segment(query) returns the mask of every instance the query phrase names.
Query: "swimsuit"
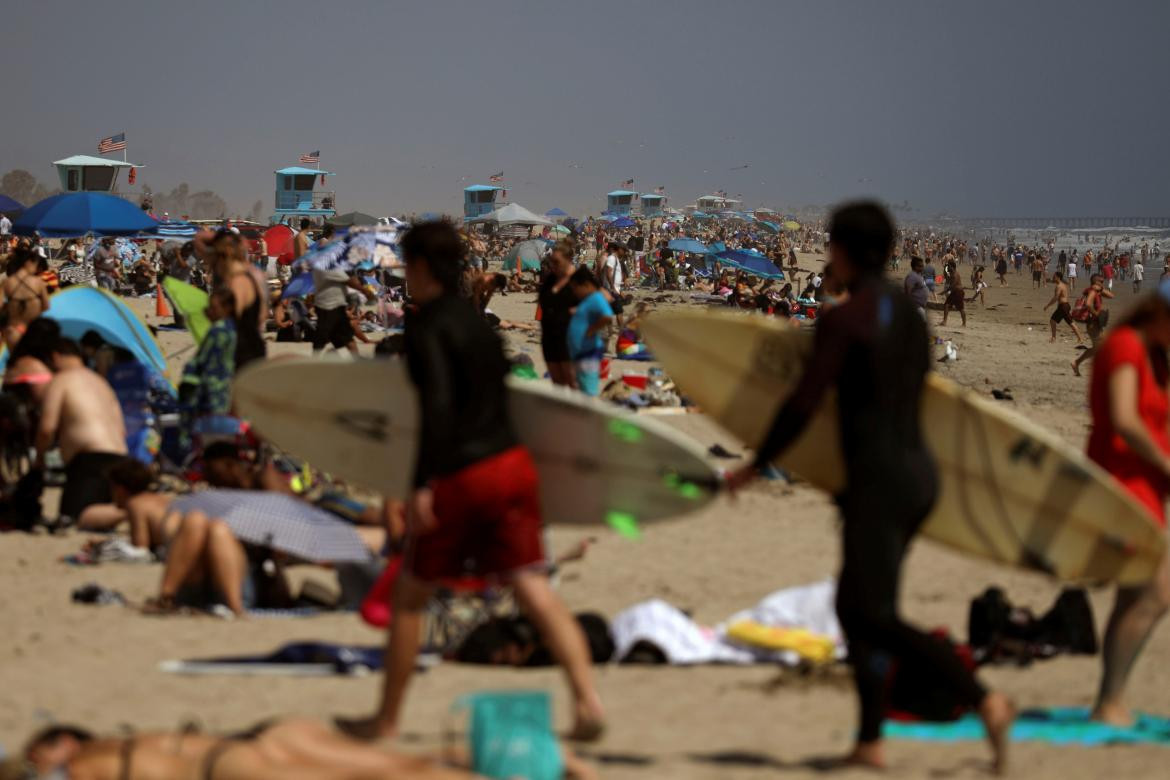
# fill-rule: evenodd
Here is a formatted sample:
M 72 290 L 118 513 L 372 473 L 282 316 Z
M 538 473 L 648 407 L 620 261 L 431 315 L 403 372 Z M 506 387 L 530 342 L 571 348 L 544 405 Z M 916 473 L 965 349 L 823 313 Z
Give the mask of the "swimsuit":
M 77 521 L 85 509 L 92 505 L 112 503 L 112 496 L 108 473 L 113 466 L 128 457 L 126 454 L 103 452 L 83 452 L 75 455 L 65 467 L 65 483 L 61 497 L 59 513 L 61 517 Z

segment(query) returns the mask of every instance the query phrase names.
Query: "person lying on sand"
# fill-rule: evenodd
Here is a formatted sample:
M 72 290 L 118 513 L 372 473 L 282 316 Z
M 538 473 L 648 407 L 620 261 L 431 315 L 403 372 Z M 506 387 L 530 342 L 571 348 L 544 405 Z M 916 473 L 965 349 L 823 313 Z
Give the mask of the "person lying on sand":
M 55 726 L 34 735 L 24 750 L 22 765 L 6 768 L 0 780 L 22 778 L 51 780 L 291 780 L 452 780 L 477 777 L 462 769 L 445 767 L 430 759 L 386 751 L 355 741 L 311 720 L 291 719 L 261 726 L 239 735 L 219 737 L 197 733 L 151 733 L 128 738 L 99 738 L 77 727 Z

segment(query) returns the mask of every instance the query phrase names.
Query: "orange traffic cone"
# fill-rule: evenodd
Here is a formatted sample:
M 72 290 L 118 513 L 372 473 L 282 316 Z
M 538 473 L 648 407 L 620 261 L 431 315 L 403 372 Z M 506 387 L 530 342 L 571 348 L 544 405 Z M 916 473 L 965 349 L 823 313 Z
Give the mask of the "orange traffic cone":
M 171 317 L 172 313 L 165 296 L 160 282 L 156 286 L 156 316 L 162 318 Z

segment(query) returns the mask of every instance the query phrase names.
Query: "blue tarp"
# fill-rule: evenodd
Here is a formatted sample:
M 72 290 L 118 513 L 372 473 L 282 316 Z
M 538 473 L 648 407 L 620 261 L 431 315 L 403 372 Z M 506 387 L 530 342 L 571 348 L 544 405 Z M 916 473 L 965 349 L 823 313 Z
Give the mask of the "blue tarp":
M 153 229 L 158 223 L 138 207 L 124 199 L 103 193 L 81 192 L 61 194 L 49 197 L 28 208 L 14 223 L 13 232 L 19 235 L 40 235 L 53 238 L 65 238 L 85 236 L 89 234 L 123 236 L 136 235 Z
M 166 360 L 156 340 L 143 322 L 116 296 L 97 288 L 76 286 L 65 289 L 50 297 L 50 308 L 43 316 L 58 322 L 65 337 L 79 341 L 88 330 L 94 330 L 108 343 L 126 350 L 158 377 L 166 378 Z M 6 350 L 0 357 L 0 372 L 6 366 L 8 357 Z

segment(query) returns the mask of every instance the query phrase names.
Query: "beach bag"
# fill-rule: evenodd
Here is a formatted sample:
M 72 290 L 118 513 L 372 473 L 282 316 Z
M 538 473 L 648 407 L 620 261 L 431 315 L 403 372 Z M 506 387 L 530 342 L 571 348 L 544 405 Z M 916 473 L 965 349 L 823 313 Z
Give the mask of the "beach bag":
M 1077 300 L 1070 313 L 1070 317 L 1074 320 L 1080 322 L 1086 322 L 1096 315 L 1092 308 L 1088 305 L 1088 289 Z
M 470 720 L 469 734 L 473 771 L 493 780 L 560 780 L 564 775 L 564 760 L 551 724 L 551 698 L 545 691 L 494 691 L 471 694 L 459 698 L 452 707 L 451 714 L 467 712 Z

